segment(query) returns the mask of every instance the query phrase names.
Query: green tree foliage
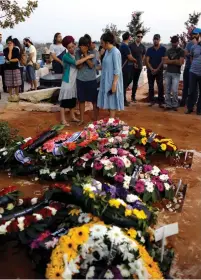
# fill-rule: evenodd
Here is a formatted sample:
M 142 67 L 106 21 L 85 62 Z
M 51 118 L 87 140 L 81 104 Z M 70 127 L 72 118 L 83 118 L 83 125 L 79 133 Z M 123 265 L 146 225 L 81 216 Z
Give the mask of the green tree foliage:
M 132 38 L 134 39 L 136 37 L 136 33 L 139 29 L 141 31 L 143 35 L 144 35 L 150 31 L 150 28 L 148 28 L 144 27 L 144 22 L 141 21 L 141 17 L 143 13 L 144 12 L 138 11 L 134 11 L 131 15 L 131 21 L 127 26 Z
M 119 44 L 120 40 L 121 42 L 120 37 L 123 32 L 124 31 L 118 30 L 117 25 L 116 25 L 112 23 L 109 24 L 108 23 L 104 29 L 102 29 L 103 33 L 104 33 L 109 31 L 113 33 L 116 38 L 116 39 Z
M 38 5 L 38 1 L 34 1 L 30 0 L 27 1 L 25 6 L 20 6 L 17 1 L 5 0 L 0 0 L 0 27 L 5 28 L 12 28 L 17 24 L 21 22 L 24 22 L 26 18 L 30 16 L 32 12 L 36 9 Z

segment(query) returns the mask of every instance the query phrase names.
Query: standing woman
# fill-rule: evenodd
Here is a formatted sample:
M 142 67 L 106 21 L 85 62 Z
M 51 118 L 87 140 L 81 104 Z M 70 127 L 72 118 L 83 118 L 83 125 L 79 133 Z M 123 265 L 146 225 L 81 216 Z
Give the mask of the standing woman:
M 10 36 L 6 41 L 8 47 L 4 49 L 4 55 L 6 60 L 5 65 L 5 83 L 7 88 L 10 95 L 8 99 L 9 101 L 13 101 L 15 102 L 19 101 L 19 87 L 20 87 L 22 83 L 21 79 L 21 75 L 19 67 L 20 53 L 19 49 L 15 47 L 14 46 L 12 37 Z M 13 96 L 13 90 L 15 94 Z
M 97 104 L 99 108 L 108 109 L 110 114 L 110 118 L 115 118 L 116 114 L 116 111 L 124 110 L 124 90 L 123 86 L 122 65 L 121 52 L 114 46 L 115 42 L 115 37 L 111 32 L 107 32 L 102 35 L 101 39 L 101 43 L 102 47 L 106 50 L 104 58 L 102 63 L 102 67 L 100 87 Z
M 53 59 L 52 63 L 52 67 L 55 74 L 62 74 L 63 72 L 63 66 L 62 59 L 65 53 L 66 53 L 66 49 L 62 44 L 62 36 L 59 32 L 54 35 L 53 43 L 50 47 L 50 51 L 52 59 Z
M 21 93 L 24 92 L 24 68 L 26 65 L 26 54 L 21 45 L 18 39 L 16 38 L 14 38 L 13 41 L 14 46 L 19 49 L 20 53 L 20 57 L 19 64 L 21 76 L 22 83 L 20 87 L 20 91 Z
M 77 97 L 76 80 L 77 74 L 77 70 L 76 66 L 77 66 L 94 57 L 94 55 L 88 55 L 76 61 L 75 58 L 75 47 L 76 49 L 74 38 L 71 36 L 67 36 L 62 40 L 62 44 L 68 51 L 63 57 L 62 62 L 63 60 L 64 71 L 60 93 L 59 98 L 61 110 L 60 109 L 61 119 L 61 123 L 65 125 L 65 126 L 69 126 L 69 124 L 66 120 L 65 115 L 65 110 L 66 108 L 70 109 L 70 113 L 71 121 L 75 122 L 79 122 L 79 121 L 75 116 L 74 109 L 76 106 Z

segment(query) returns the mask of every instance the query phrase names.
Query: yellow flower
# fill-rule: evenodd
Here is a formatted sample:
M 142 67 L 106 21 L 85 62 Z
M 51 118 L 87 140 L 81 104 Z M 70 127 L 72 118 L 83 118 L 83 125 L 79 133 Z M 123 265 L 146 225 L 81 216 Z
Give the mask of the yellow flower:
M 143 210 L 134 209 L 133 212 L 134 215 L 139 219 L 144 219 L 142 220 L 147 219 L 147 217 Z
M 73 237 L 74 242 L 78 245 L 81 245 L 87 241 L 89 237 L 89 229 L 85 224 L 84 226 L 76 228 L 75 228 L 74 232 Z
M 119 207 L 121 204 L 118 200 L 114 199 L 110 199 L 112 200 L 109 200 L 109 205 L 112 207 L 119 208 Z
M 139 128 L 137 127 L 133 127 L 133 129 L 136 129 L 134 130 L 139 131 Z
M 129 134 L 131 135 L 135 135 L 136 134 L 135 130 L 131 130 Z
M 64 254 L 59 244 L 53 251 L 51 257 L 51 261 L 53 265 L 62 264 L 63 262 L 63 254 Z
M 160 140 L 156 138 L 155 137 L 154 142 L 156 142 L 156 143 L 160 142 Z
M 127 216 L 131 216 L 132 214 L 132 210 L 128 209 L 127 210 L 126 208 L 125 213 L 126 218 Z
M 166 151 L 167 147 L 167 145 L 165 144 L 161 144 L 160 146 L 162 150 L 162 151 Z
M 62 266 L 58 266 L 60 265 L 53 266 L 52 264 L 48 264 L 47 266 L 46 273 L 46 278 L 49 279 L 63 279 L 62 275 L 64 271 L 64 267 Z
M 95 195 L 92 191 L 91 193 L 90 191 L 89 196 L 91 199 L 95 199 Z
M 172 139 L 169 139 L 165 138 L 160 140 L 161 143 L 166 142 L 172 142 L 173 143 Z
M 137 235 L 137 231 L 133 228 L 130 228 L 127 232 L 128 235 L 133 239 L 135 239 Z
M 80 209 L 73 209 L 68 213 L 72 216 L 74 216 L 74 215 L 78 216 L 80 213 Z
M 145 137 L 144 136 L 141 140 L 142 144 L 145 145 L 147 144 L 147 138 Z
M 68 257 L 68 261 L 72 260 L 70 259 L 75 259 L 77 255 L 77 247 L 78 247 L 77 243 L 74 242 L 74 238 L 73 237 L 71 238 L 67 235 L 61 237 L 62 239 L 59 243 L 61 248 L 65 255 L 66 253 Z
M 142 129 L 140 133 L 141 136 L 145 137 L 146 135 L 146 133 L 145 129 Z
M 95 222 L 95 223 L 100 221 L 99 217 L 93 217 L 93 222 Z

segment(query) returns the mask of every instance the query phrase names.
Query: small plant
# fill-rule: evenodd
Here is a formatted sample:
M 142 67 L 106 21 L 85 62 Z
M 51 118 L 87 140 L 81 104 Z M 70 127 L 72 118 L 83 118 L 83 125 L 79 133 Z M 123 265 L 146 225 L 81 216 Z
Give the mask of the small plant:
M 19 136 L 18 135 L 18 130 L 10 127 L 8 123 L 4 121 L 0 121 L 0 148 L 6 147 L 7 146 L 11 144 L 12 142 L 17 140 Z

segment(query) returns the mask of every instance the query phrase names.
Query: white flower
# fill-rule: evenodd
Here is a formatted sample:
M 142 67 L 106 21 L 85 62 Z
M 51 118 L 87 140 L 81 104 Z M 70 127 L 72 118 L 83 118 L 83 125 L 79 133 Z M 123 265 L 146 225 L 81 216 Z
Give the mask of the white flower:
M 35 216 L 37 221 L 39 221 L 43 219 L 42 215 L 34 213 L 33 216 Z
M 156 166 L 154 166 L 151 172 L 152 175 L 157 176 L 159 175 L 160 171 L 160 169 Z
M 122 264 L 121 265 L 117 265 L 117 267 L 120 271 L 121 274 L 123 278 L 130 278 L 130 273 L 128 269 L 127 270 L 126 265 Z
M 145 243 L 145 238 L 142 236 L 140 240 L 142 243 Z
M 25 143 L 26 143 L 32 139 L 33 138 L 29 137 L 23 140 Z
M 7 208 L 5 209 L 10 210 L 12 210 L 14 208 L 14 204 L 12 203 L 8 203 Z
M 90 124 L 89 123 L 88 128 L 94 129 L 96 127 L 92 124 Z
M 132 203 L 140 199 L 139 198 L 139 197 L 135 195 L 132 194 L 128 194 L 126 198 L 126 201 L 130 203 Z
M 0 214 L 3 214 L 4 212 L 4 208 L 2 207 L 0 207 Z
M 114 143 L 114 138 L 112 137 L 108 139 L 109 144 L 110 143 Z
M 108 120 L 108 124 L 113 124 L 115 120 L 114 118 L 109 118 Z
M 7 226 L 9 226 L 11 224 L 12 220 L 10 221 L 8 221 L 4 224 L 0 226 L 0 235 L 3 234 L 7 233 L 7 228 L 6 230 Z
M 168 190 L 172 187 L 167 183 L 164 183 L 165 189 Z
M 46 206 L 45 208 L 50 210 L 51 211 L 53 216 L 57 213 L 57 210 L 56 209 L 52 207 Z
M 125 175 L 124 177 L 124 181 L 129 183 L 130 185 L 131 177 L 132 176 L 129 176 Z
M 125 149 L 129 148 L 129 143 L 126 142 L 123 146 L 124 150 Z
M 118 151 L 116 148 L 112 148 L 111 150 L 110 148 L 110 153 L 114 155 L 117 155 Z
M 92 185 L 95 187 L 96 187 L 97 190 L 102 191 L 102 183 L 99 181 L 93 179 L 92 181 Z
M 165 174 L 163 174 L 159 176 L 160 180 L 165 181 L 167 181 L 169 178 L 169 176 Z
M 43 169 L 40 170 L 40 175 L 43 175 L 51 173 L 49 172 L 51 171 L 47 168 Z
M 79 273 L 78 266 L 77 267 L 76 262 L 78 262 L 78 260 L 72 260 L 69 262 L 66 260 L 68 259 L 67 254 L 65 254 L 63 255 L 64 265 L 64 271 L 62 275 L 63 279 L 72 279 L 72 275 L 75 274 Z
M 121 157 L 121 159 L 122 159 L 124 163 L 126 168 L 129 168 L 131 165 L 131 161 L 125 156 Z
M 0 213 L 0 218 L 1 220 L 2 216 Z
M 18 227 L 20 230 L 21 231 L 25 230 L 24 229 L 24 223 L 25 217 L 21 217 L 17 218 L 18 223 Z
M 114 169 L 114 167 L 113 163 L 108 160 L 108 162 L 104 165 L 104 169 L 107 170 L 111 170 L 113 167 Z
M 32 198 L 31 201 L 32 206 L 33 205 L 37 204 L 38 200 L 38 198 Z
M 87 223 L 91 220 L 88 214 L 87 213 L 84 213 L 80 214 L 80 215 L 78 219 L 78 222 L 81 223 Z
M 107 235 L 113 244 L 114 243 L 115 245 L 119 245 L 122 241 L 122 233 L 119 227 L 114 226 L 108 231 Z
M 44 160 L 46 159 L 46 156 L 43 156 L 41 157 L 43 161 Z
M 34 180 L 37 181 L 40 179 L 37 177 L 36 176 Z
M 93 266 L 91 266 L 88 271 L 86 275 L 86 279 L 91 279 L 92 278 L 93 279 L 95 272 L 95 267 Z
M 151 182 L 147 182 L 146 185 L 146 190 L 151 193 L 154 191 L 154 184 Z
M 5 151 L 3 152 L 3 156 L 5 156 L 9 153 L 6 151 Z
M 129 189 L 130 184 L 129 183 L 125 181 L 123 185 L 123 186 L 125 189 Z
M 56 176 L 56 172 L 53 172 L 48 175 L 53 179 L 51 180 L 55 180 Z
M 66 174 L 71 171 L 73 171 L 73 168 L 70 166 L 68 166 L 68 167 L 62 170 L 61 173 L 62 174 Z
M 86 167 L 86 163 L 85 161 L 82 165 L 83 169 L 84 168 Z
M 24 202 L 23 199 L 18 199 L 18 206 L 21 206 L 23 203 Z
M 106 226 L 100 225 L 96 224 L 98 225 L 94 225 L 90 230 L 92 239 L 97 239 L 105 237 L 103 236 L 106 235 L 107 231 L 107 230 Z
M 5 146 L 4 148 L 0 149 L 0 153 L 1 152 L 7 151 L 6 150 Z
M 112 274 L 111 270 L 107 270 L 107 271 L 104 276 L 106 279 L 113 279 L 114 277 L 113 272 Z

